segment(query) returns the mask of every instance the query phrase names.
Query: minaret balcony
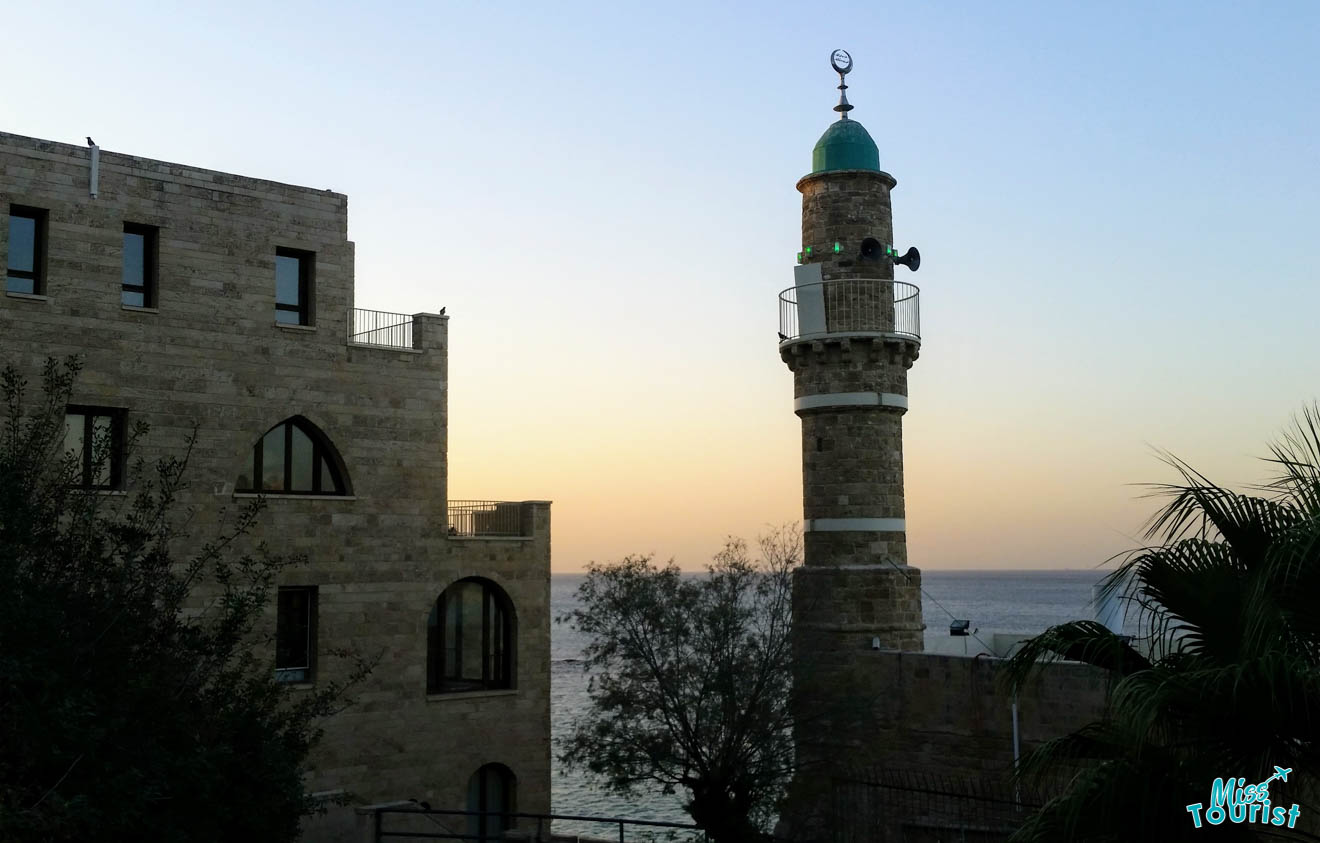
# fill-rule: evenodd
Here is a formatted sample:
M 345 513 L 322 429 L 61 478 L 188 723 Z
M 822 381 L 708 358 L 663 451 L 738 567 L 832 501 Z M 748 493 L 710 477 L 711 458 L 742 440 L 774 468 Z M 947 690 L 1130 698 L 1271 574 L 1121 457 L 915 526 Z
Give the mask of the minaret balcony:
M 919 288 L 914 284 L 884 279 L 843 279 L 795 285 L 779 293 L 780 348 L 796 343 L 867 338 L 899 341 L 920 345 Z

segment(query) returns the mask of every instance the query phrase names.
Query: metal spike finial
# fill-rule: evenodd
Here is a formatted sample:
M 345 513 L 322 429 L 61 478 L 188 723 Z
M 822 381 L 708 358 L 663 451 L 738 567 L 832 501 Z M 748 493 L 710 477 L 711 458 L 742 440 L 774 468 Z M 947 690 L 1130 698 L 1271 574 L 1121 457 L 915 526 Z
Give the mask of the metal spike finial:
M 838 49 L 831 54 L 831 65 L 840 76 L 840 84 L 837 88 L 840 92 L 840 103 L 832 109 L 841 113 L 840 120 L 847 120 L 849 111 L 853 109 L 852 105 L 848 103 L 846 96 L 847 87 L 844 76 L 851 71 L 853 64 L 850 54 L 846 50 Z

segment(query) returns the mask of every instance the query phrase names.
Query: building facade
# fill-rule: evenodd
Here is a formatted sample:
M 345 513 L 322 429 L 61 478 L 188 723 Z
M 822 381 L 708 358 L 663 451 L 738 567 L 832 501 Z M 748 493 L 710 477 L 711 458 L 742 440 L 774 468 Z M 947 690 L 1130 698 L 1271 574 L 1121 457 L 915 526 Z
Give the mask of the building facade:
M 447 317 L 436 313 L 392 314 L 358 309 L 354 297 L 354 256 L 344 195 L 0 132 L 0 259 L 6 267 L 5 294 L 0 297 L 0 358 L 35 382 L 45 359 L 79 353 L 85 359 L 69 412 L 69 446 L 89 451 L 109 432 L 115 450 L 137 420 L 151 425 L 136 454 L 146 458 L 184 454 L 188 437 L 197 430 L 180 505 L 196 512 L 178 556 L 219 533 L 226 517 L 258 495 L 267 501 L 252 538 L 283 554 L 303 554 L 307 563 L 283 572 L 268 616 L 276 639 L 271 668 L 293 696 L 344 674 L 352 665 L 325 654 L 341 648 L 378 663 L 348 709 L 331 719 L 312 759 L 311 790 L 347 793 L 354 804 L 416 799 L 444 809 L 550 811 L 549 644 L 550 509 L 548 501 L 451 501 L 447 500 Z M 127 495 L 126 473 L 118 450 L 82 478 L 101 495 Z M 353 837 L 353 811 L 336 809 L 305 827 L 308 840 Z

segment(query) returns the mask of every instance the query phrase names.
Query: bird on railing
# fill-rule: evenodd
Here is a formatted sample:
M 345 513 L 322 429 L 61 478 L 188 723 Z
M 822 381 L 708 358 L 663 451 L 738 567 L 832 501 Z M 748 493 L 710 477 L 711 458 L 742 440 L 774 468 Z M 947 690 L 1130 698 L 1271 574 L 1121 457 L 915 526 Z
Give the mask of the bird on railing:
M 778 336 L 778 337 L 781 342 L 786 340 L 789 338 L 784 333 L 780 332 L 779 331 Z
M 87 139 L 88 146 L 91 147 L 95 146 L 95 144 L 93 140 L 90 136 L 87 136 L 86 141 Z
M 439 310 L 439 315 L 445 315 L 446 311 L 446 307 L 441 307 Z

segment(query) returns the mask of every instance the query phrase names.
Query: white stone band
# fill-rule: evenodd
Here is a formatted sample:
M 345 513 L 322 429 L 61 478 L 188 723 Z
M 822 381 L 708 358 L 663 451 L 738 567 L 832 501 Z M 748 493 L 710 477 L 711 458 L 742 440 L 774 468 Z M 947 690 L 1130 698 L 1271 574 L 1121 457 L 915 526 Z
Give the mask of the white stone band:
M 908 409 L 908 396 L 891 393 L 861 392 L 850 392 L 848 393 L 833 393 L 809 395 L 794 399 L 794 411 L 798 413 L 807 410 L 838 407 L 882 406 Z
M 905 532 L 905 518 L 819 518 L 804 520 L 804 532 L 823 532 L 852 531 L 867 532 L 871 531 L 882 532 Z

